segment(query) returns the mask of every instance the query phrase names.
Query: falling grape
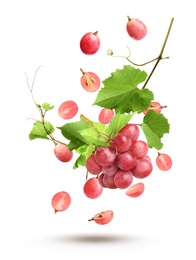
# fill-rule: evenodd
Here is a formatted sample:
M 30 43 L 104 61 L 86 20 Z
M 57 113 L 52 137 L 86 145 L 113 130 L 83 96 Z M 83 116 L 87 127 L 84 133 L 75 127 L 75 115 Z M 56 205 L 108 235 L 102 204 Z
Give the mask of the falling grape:
M 58 112 L 60 117 L 62 117 L 64 119 L 70 119 L 72 118 L 77 114 L 78 110 L 78 105 L 76 104 L 77 103 L 71 100 L 70 100 L 63 102 L 59 107 Z
M 130 37 L 136 40 L 140 40 L 144 38 L 145 37 L 147 33 L 147 29 L 145 24 L 140 20 L 135 18 L 133 19 L 131 19 L 128 15 L 128 21 L 126 27 L 128 33 Z
M 132 185 L 126 190 L 125 194 L 130 197 L 134 197 L 132 198 L 138 197 L 143 194 L 144 190 L 145 187 L 143 183 L 137 183 L 133 185 Z
M 52 197 L 52 200 L 51 202 L 52 204 L 53 209 L 54 207 L 55 213 L 64 211 L 69 207 L 71 203 L 71 199 L 70 195 L 66 192 L 65 191 L 61 191 L 57 193 Z
M 112 119 L 113 118 L 115 113 L 114 114 L 114 110 L 105 108 L 103 108 L 100 112 L 98 118 L 99 122 L 103 124 L 109 124 Z
M 81 86 L 88 92 L 94 92 L 98 90 L 100 86 L 101 82 L 99 77 L 95 73 L 91 72 L 85 72 L 81 69 L 79 70 L 81 70 L 83 74 L 80 80 Z
M 156 158 L 156 164 L 159 169 L 163 171 L 168 171 L 172 166 L 172 160 L 170 156 L 164 153 L 158 153 L 158 156 Z
M 73 157 L 73 151 L 70 151 L 67 146 L 67 145 L 59 143 L 57 143 L 56 145 L 55 143 L 54 149 L 54 153 L 58 160 L 60 160 L 62 162 L 69 162 Z
M 95 221 L 95 223 L 102 225 L 103 225 L 107 224 L 112 221 L 114 215 L 112 210 L 108 210 L 101 212 L 94 215 L 95 216 L 87 221 Z
M 99 49 L 100 47 L 100 39 L 98 35 L 98 31 L 94 32 L 89 32 L 83 35 L 80 41 L 80 48 L 83 53 L 89 55 L 95 54 Z
M 93 177 L 89 179 L 85 182 L 83 189 L 84 193 L 88 198 L 93 199 L 97 198 L 101 195 L 103 191 L 103 187 L 100 184 L 98 180 L 98 178 L 94 177 Z

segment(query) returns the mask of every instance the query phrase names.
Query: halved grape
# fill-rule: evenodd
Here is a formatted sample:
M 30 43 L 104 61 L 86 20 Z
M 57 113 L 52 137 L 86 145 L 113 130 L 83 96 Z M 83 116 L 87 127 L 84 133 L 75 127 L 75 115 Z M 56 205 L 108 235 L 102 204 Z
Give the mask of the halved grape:
M 52 200 L 51 202 L 52 204 L 53 209 L 54 207 L 55 213 L 59 212 L 64 211 L 69 207 L 71 203 L 71 199 L 70 195 L 66 192 L 65 191 L 61 191 L 57 193 L 52 197 Z
M 102 225 L 107 224 L 113 219 L 113 215 L 114 215 L 112 210 L 108 210 L 101 212 L 94 215 L 95 216 L 87 221 L 94 221 L 98 224 Z
M 172 166 L 172 160 L 170 156 L 164 153 L 158 153 L 158 156 L 156 158 L 156 164 L 159 169 L 163 171 L 165 171 L 169 170 Z
M 127 196 L 135 198 L 135 197 L 139 197 L 144 191 L 145 186 L 144 185 L 143 183 L 137 183 L 133 185 L 128 188 L 125 193 Z
M 62 117 L 64 119 L 70 119 L 72 118 L 77 114 L 78 110 L 78 105 L 76 104 L 77 103 L 71 100 L 70 100 L 63 102 L 59 107 L 58 112 L 60 117 Z

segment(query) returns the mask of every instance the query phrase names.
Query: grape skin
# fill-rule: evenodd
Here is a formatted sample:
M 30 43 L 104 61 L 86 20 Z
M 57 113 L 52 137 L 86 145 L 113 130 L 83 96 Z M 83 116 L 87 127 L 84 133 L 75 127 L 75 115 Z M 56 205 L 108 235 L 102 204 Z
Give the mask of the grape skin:
M 147 29 L 145 25 L 141 20 L 137 19 L 136 18 L 132 19 L 129 17 L 128 16 L 128 21 L 126 27 L 128 33 L 130 37 L 136 40 L 140 40 L 144 38 L 145 37 L 147 33 Z
M 114 147 L 116 148 L 118 152 L 124 152 L 128 150 L 132 143 L 132 140 L 125 134 L 121 133 L 117 133 L 112 139 Z
M 141 158 L 143 159 L 138 159 L 137 162 L 136 166 L 131 170 L 134 177 L 139 178 L 145 178 L 150 175 L 153 169 L 153 167 L 151 161 L 147 159 Z
M 118 170 L 114 177 L 114 182 L 117 188 L 124 189 L 130 186 L 133 180 L 133 176 L 131 171 L 128 171 Z
M 66 145 L 59 143 L 57 143 L 54 147 L 54 153 L 57 159 L 61 161 L 62 162 L 69 162 L 73 157 L 73 151 L 70 151 Z
M 86 168 L 89 173 L 96 175 L 102 172 L 102 169 L 101 165 L 98 164 L 95 158 L 95 156 L 96 155 L 92 154 L 87 158 L 86 163 Z
M 140 132 L 139 127 L 135 124 L 129 123 L 125 125 L 119 132 L 120 133 L 126 134 L 132 141 L 132 142 L 138 139 Z
M 112 148 L 108 147 L 101 146 L 103 147 L 99 147 L 95 152 L 95 158 L 98 164 L 100 164 L 102 166 L 110 166 L 114 163 L 116 158 L 116 154 L 114 150 Z
M 87 55 L 91 55 L 96 53 L 99 50 L 100 46 L 100 39 L 98 35 L 98 32 L 89 32 L 85 34 L 84 34 L 81 39 L 80 42 L 80 48 L 83 53 Z
M 100 184 L 98 180 L 98 178 L 93 177 L 89 179 L 85 182 L 83 189 L 84 193 L 88 198 L 93 199 L 97 198 L 101 195 L 103 191 L 103 187 Z

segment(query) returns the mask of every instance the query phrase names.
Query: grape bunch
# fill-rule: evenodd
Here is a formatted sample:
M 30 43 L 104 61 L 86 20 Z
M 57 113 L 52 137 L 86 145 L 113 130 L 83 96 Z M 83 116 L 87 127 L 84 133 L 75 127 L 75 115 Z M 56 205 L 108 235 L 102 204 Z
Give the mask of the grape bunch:
M 66 141 L 59 141 L 53 136 L 54 128 L 50 122 L 45 121 L 45 114 L 54 107 L 48 103 L 36 104 L 33 95 L 33 86 L 28 86 L 35 104 L 39 111 L 41 116 L 41 120 L 35 120 L 33 128 L 29 135 L 30 141 L 39 138 L 53 141 L 53 151 L 56 158 L 63 163 L 68 163 L 74 158 L 74 151 L 81 153 L 74 165 L 74 169 L 80 166 L 85 166 L 86 172 L 86 178 L 83 185 L 83 191 L 85 196 L 90 199 L 95 199 L 101 196 L 104 189 L 116 189 L 125 190 L 125 194 L 130 197 L 136 198 L 143 194 L 145 186 L 142 180 L 149 176 L 153 170 L 153 163 L 149 155 L 149 149 L 155 147 L 158 151 L 155 160 L 155 165 L 162 171 L 168 171 L 172 166 L 172 159 L 168 154 L 159 152 L 163 145 L 161 139 L 165 133 L 169 133 L 169 123 L 162 113 L 162 109 L 167 107 L 154 100 L 154 95 L 146 86 L 160 61 L 166 44 L 173 20 L 172 18 L 166 37 L 159 56 L 138 66 L 143 66 L 148 63 L 156 61 L 151 73 L 147 76 L 145 72 L 130 66 L 126 66 L 121 70 L 111 73 L 112 76 L 102 81 L 98 74 L 90 70 L 86 71 L 80 68 L 82 74 L 79 80 L 79 85 L 86 91 L 90 93 L 98 91 L 98 95 L 93 105 L 97 105 L 101 107 L 100 111 L 97 117 L 97 122 L 90 120 L 83 115 L 80 115 L 80 121 L 73 123 L 66 123 L 62 127 L 58 127 Z M 100 38 L 98 31 L 85 33 L 81 38 L 79 45 L 83 54 L 90 56 L 95 55 L 99 50 L 101 46 Z M 138 41 L 143 39 L 147 34 L 147 28 L 144 22 L 136 18 L 130 18 L 128 15 L 128 20 L 126 24 L 126 31 L 131 39 Z M 73 100 L 67 100 L 62 102 L 58 109 L 58 116 L 67 121 L 78 115 L 79 108 L 78 104 Z M 55 213 L 67 210 L 71 204 L 71 197 L 67 191 L 59 191 L 52 198 L 51 203 Z M 94 215 L 89 221 L 93 221 L 100 225 L 104 225 L 110 222 L 113 218 L 114 214 L 112 210 L 106 210 Z M 144 114 L 143 122 L 137 124 L 131 122 L 131 117 L 136 114 Z M 123 57 L 132 64 L 137 65 L 129 59 L 129 56 L 114 56 L 113 51 L 109 49 L 107 53 L 110 56 L 119 57 Z M 134 85 L 136 82 L 140 83 L 144 81 L 142 89 Z M 140 138 L 140 131 L 143 130 L 146 140 Z
M 87 158 L 86 163 L 86 168 L 88 172 L 93 175 L 97 175 L 97 185 L 99 188 L 99 192 L 92 195 L 91 185 L 89 189 L 85 188 L 90 186 L 88 185 L 90 178 L 85 184 L 84 190 L 87 197 L 95 198 L 100 195 L 101 195 L 102 189 L 98 184 L 99 183 L 103 188 L 116 189 L 116 188 L 123 189 L 127 188 L 133 183 L 133 178 L 142 179 L 150 175 L 153 169 L 152 163 L 148 155 L 148 146 L 146 142 L 138 139 L 139 135 L 139 128 L 136 124 L 128 123 L 110 140 L 112 146 L 100 146 Z

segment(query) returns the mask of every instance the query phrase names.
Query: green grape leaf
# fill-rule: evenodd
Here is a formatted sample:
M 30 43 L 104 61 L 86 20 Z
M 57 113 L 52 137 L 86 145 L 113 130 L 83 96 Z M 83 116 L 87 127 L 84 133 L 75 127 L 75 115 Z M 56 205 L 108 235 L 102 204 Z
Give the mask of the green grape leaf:
M 71 150 L 76 149 L 85 144 L 86 142 L 85 138 L 78 132 L 84 129 L 91 128 L 93 127 L 89 125 L 88 122 L 81 117 L 80 116 L 80 121 L 75 122 L 67 123 L 64 125 L 60 127 L 57 127 L 61 132 L 64 137 L 68 140 L 70 140 L 69 145 L 68 143 L 68 148 Z
M 146 137 L 148 145 L 150 148 L 154 147 L 158 150 L 160 150 L 163 146 L 161 139 L 162 138 L 164 134 L 169 133 L 170 127 L 168 121 L 162 113 L 157 113 L 156 111 L 152 110 L 145 115 L 143 119 L 143 123 L 141 125 L 143 131 Z
M 153 147 L 157 149 L 158 150 L 160 150 L 163 146 L 163 145 L 160 139 L 144 122 L 141 126 L 142 130 L 145 135 L 147 142 L 149 148 L 153 148 Z
M 130 120 L 133 116 L 135 114 L 116 114 L 112 119 L 109 124 L 107 128 L 106 134 L 111 138 L 120 131 L 120 129 L 124 127 Z
M 80 165 L 83 166 L 87 165 L 86 164 L 86 160 L 91 154 L 94 150 L 95 149 L 93 145 L 92 144 L 86 145 L 86 144 L 84 145 L 79 147 L 76 151 L 78 153 L 80 153 L 80 155 L 75 162 L 73 168 L 74 169 L 78 168 Z
M 54 128 L 51 123 L 44 121 L 44 124 L 40 121 L 36 121 L 33 125 L 33 127 L 29 135 L 29 139 L 32 140 L 39 138 L 49 140 L 48 135 L 48 134 L 45 129 L 46 127 L 47 131 L 52 134 L 54 132 Z M 44 129 L 44 125 L 45 125 L 45 127 Z
M 50 104 L 45 102 L 45 103 L 42 104 L 43 109 L 46 111 L 52 110 L 54 107 L 55 106 L 51 105 Z
M 101 145 L 105 146 L 109 145 L 108 140 L 109 142 L 109 138 L 105 135 L 98 131 L 98 129 L 94 127 L 90 127 L 92 128 L 81 129 L 83 130 L 78 131 L 81 136 L 85 139 L 86 143 L 91 143 L 95 145 L 101 146 Z
M 147 72 L 135 68 L 129 65 L 125 65 L 122 70 L 118 69 L 115 72 L 111 73 L 111 76 L 102 81 L 104 87 L 100 89 L 98 93 L 95 101 L 92 105 L 96 105 L 110 109 L 115 109 L 115 113 L 127 113 L 134 112 L 141 113 L 149 107 L 151 102 L 154 98 L 153 92 L 145 88 L 146 89 L 140 89 L 136 86 L 146 80 L 147 76 Z
M 74 164 L 73 167 L 73 169 L 76 169 L 80 166 L 85 166 L 86 164 L 86 158 L 82 153 L 77 159 Z
M 157 134 L 157 136 L 161 138 L 165 133 L 169 133 L 170 127 L 169 122 L 168 124 L 168 119 L 161 113 L 157 113 L 156 111 L 152 110 L 151 110 L 144 116 L 143 123 L 145 123 L 153 132 Z

